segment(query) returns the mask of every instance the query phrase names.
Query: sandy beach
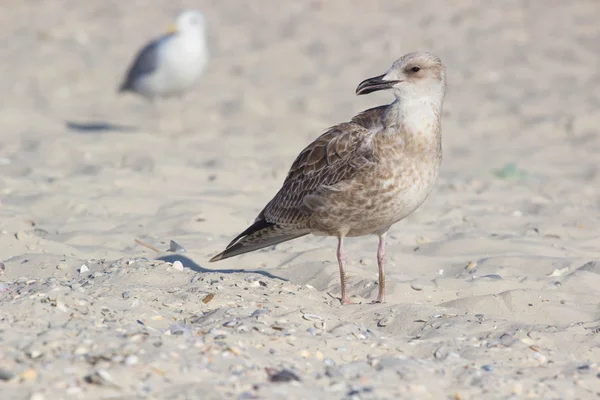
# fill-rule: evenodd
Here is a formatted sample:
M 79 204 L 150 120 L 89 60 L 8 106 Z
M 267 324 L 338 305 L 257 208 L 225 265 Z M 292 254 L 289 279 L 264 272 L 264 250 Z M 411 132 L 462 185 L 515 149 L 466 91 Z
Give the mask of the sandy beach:
M 210 1 L 63 1 L 43 2 L 7 0 L 3 3 L 0 59 L 0 398 L 17 400 L 114 399 L 590 399 L 600 396 L 600 3 L 590 0 L 507 0 L 500 2 L 423 0 L 256 2 Z M 297 153 L 329 127 L 365 109 L 393 101 L 390 92 L 357 97 L 353 92 L 361 80 L 383 73 L 396 58 L 415 49 L 434 52 L 444 61 L 449 78 L 443 118 L 443 162 L 436 188 L 420 209 L 392 228 L 388 237 L 387 303 L 370 304 L 377 294 L 376 236 L 346 240 L 349 293 L 357 305 L 341 306 L 335 238 L 305 237 L 217 263 L 207 263 L 250 223 L 279 188 Z M 117 88 L 136 51 L 148 40 L 163 33 L 179 9 L 199 8 L 206 16 L 211 61 L 195 89 L 181 103 L 166 100 L 160 109 L 164 127 L 157 129 L 151 105 L 135 95 L 118 96 Z M 181 111 L 184 131 L 177 129 Z

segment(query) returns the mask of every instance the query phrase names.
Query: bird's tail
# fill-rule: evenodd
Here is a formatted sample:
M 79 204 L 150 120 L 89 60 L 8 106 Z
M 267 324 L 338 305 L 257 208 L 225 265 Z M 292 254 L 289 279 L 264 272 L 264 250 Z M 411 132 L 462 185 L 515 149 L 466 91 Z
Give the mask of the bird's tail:
M 248 228 L 234 239 L 227 247 L 224 251 L 211 258 L 209 262 L 214 262 L 270 246 L 297 238 L 308 234 L 310 231 L 291 231 L 283 227 L 268 222 L 262 219 L 256 221 Z

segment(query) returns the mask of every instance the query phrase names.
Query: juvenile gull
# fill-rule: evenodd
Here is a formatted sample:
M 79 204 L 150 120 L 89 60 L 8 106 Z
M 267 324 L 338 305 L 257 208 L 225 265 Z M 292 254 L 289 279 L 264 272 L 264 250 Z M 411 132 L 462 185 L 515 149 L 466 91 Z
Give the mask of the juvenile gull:
M 348 122 L 339 124 L 331 128 L 302 151 L 294 162 L 280 190 L 258 216 L 253 224 L 233 240 L 223 252 L 212 258 L 211 262 L 220 260 L 300 237 L 310 233 L 317 235 L 336 236 L 338 240 L 337 255 L 341 284 L 341 304 L 351 304 L 346 287 L 344 238 L 376 234 L 379 238 L 377 257 L 379 269 L 379 290 L 376 302 L 385 302 L 385 238 L 390 227 L 410 214 L 422 204 L 431 191 L 437 177 L 442 155 L 441 142 L 441 116 L 446 87 L 445 67 L 437 56 L 426 52 L 412 52 L 398 59 L 385 74 L 365 80 L 358 85 L 356 94 L 361 95 L 381 90 L 391 90 L 396 99 L 393 103 L 364 111 Z
M 176 18 L 175 23 L 170 29 L 168 33 L 150 42 L 139 51 L 134 61 L 131 65 L 120 87 L 119 92 L 134 92 L 156 104 L 157 98 L 177 97 L 181 99 L 184 93 L 189 90 L 198 79 L 204 69 L 208 59 L 208 53 L 205 36 L 205 18 L 199 11 L 189 10 L 180 13 Z

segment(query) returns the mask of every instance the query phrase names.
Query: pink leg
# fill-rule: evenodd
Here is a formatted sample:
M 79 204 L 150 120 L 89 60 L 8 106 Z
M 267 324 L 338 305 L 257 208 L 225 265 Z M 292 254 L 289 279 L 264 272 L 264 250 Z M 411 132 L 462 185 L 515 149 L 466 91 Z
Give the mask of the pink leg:
M 379 270 L 379 287 L 378 296 L 375 302 L 378 303 L 385 303 L 385 275 L 384 268 L 387 258 L 385 252 L 385 240 L 388 232 L 383 232 L 385 233 L 379 235 L 379 242 L 378 247 L 377 258 Z
M 344 268 L 345 255 L 343 251 L 343 241 L 344 237 L 340 236 L 338 239 L 337 256 L 340 274 L 341 288 L 341 305 L 350 304 L 354 303 L 348 298 L 346 285 L 347 279 Z

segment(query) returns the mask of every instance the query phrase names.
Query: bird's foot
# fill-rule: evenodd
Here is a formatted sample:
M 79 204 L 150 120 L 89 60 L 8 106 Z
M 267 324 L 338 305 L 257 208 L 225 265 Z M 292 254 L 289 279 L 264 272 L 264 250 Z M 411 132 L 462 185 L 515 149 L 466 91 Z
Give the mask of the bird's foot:
M 341 305 L 343 305 L 356 304 L 348 298 L 346 297 L 342 297 L 341 300 Z

